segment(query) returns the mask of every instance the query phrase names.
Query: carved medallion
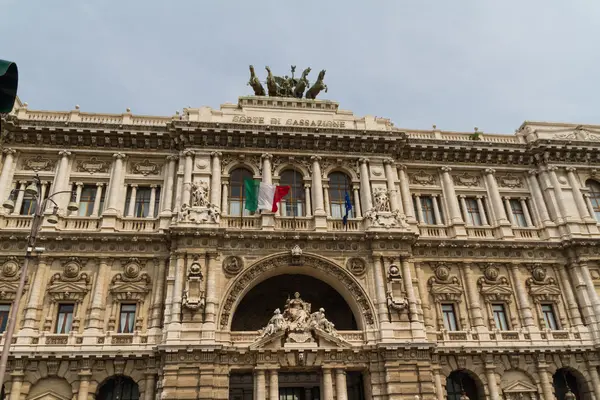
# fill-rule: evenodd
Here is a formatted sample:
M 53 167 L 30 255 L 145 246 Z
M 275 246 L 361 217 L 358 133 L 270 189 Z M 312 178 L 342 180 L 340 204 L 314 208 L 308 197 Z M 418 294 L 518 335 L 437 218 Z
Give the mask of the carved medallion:
M 409 177 L 410 183 L 418 185 L 434 185 L 435 183 L 435 177 L 434 175 L 423 170 L 420 170 L 414 173 L 410 174 L 409 173 Z
M 95 157 L 93 157 L 88 160 L 80 161 L 77 166 L 78 172 L 88 172 L 92 174 L 99 172 L 103 173 L 108 171 L 108 163 L 104 161 L 99 160 Z
M 435 277 L 439 280 L 441 281 L 445 281 L 449 278 L 450 274 L 450 271 L 448 267 L 445 263 L 439 263 L 434 268 Z
M 366 271 L 366 266 L 364 260 L 363 260 L 359 258 L 352 258 L 348 260 L 347 264 L 347 268 L 353 275 L 358 276 L 363 276 Z
M 392 280 L 393 279 L 397 279 L 401 278 L 401 273 L 399 267 L 395 264 L 391 264 L 388 269 L 388 279 Z
M 16 261 L 11 259 L 12 260 L 7 261 L 2 267 L 2 274 L 6 277 L 12 278 L 16 275 L 19 269 L 19 265 Z
M 243 269 L 243 266 L 241 258 L 234 256 L 230 256 L 225 259 L 223 263 L 223 268 L 226 273 L 231 276 L 236 275 Z
M 498 268 L 491 264 L 485 268 L 484 273 L 485 278 L 490 281 L 494 281 L 498 278 L 499 272 Z
M 24 165 L 26 169 L 31 170 L 36 172 L 41 171 L 48 171 L 52 169 L 52 161 L 39 155 L 33 158 L 25 160 Z
M 147 159 L 143 160 L 143 161 L 133 164 L 132 169 L 133 173 L 140 174 L 145 176 L 150 175 L 155 175 L 159 174 L 160 168 L 158 164 L 151 162 Z
M 63 268 L 63 273 L 66 278 L 72 279 L 76 277 L 79 273 L 81 269 L 80 263 L 78 259 L 76 258 L 72 258 Z

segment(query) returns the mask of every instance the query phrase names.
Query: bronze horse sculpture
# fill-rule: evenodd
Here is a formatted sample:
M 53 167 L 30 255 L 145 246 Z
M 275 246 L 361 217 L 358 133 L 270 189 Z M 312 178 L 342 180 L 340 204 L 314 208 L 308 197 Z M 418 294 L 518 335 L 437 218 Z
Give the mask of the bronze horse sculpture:
M 268 74 L 266 83 L 267 83 L 268 92 L 269 96 L 278 96 L 279 94 L 279 89 L 275 79 L 271 72 L 270 68 L 267 66 L 264 68 L 267 70 Z
M 302 98 L 304 92 L 309 85 L 309 80 L 308 82 L 307 76 L 310 72 L 311 70 L 310 66 L 304 70 L 293 91 L 294 97 L 298 98 Z
M 327 86 L 323 82 L 326 70 L 322 70 L 319 74 L 317 80 L 314 85 L 310 88 L 306 94 L 306 98 L 309 99 L 315 99 L 318 94 L 319 94 L 321 90 L 323 90 L 327 93 Z
M 248 85 L 252 87 L 256 96 L 264 96 L 267 94 L 266 93 L 263 87 L 255 73 L 253 65 L 250 65 L 249 67 L 251 75 Z

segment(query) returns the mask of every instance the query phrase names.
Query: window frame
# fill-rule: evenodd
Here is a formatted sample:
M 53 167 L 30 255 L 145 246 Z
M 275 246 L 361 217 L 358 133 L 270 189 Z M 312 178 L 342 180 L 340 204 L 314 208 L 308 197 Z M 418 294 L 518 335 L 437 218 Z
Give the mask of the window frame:
M 281 186 L 290 186 L 290 190 L 286 196 L 282 200 L 282 208 L 280 206 L 281 216 L 286 217 L 301 217 L 306 216 L 307 211 L 306 208 L 306 202 L 304 186 L 304 178 L 300 172 L 291 168 L 287 168 L 280 173 L 279 180 Z M 286 178 L 289 174 L 292 179 L 288 182 Z
M 440 305 L 440 310 L 444 329 L 449 332 L 453 332 L 460 331 L 461 329 L 457 312 L 457 307 L 456 303 L 452 302 L 441 302 Z M 452 327 L 449 320 L 447 321 L 447 315 L 452 315 L 454 326 L 457 329 L 451 329 Z M 445 310 L 445 307 L 451 307 L 451 313 Z
M 10 313 L 12 309 L 12 304 L 8 303 L 0 303 L 0 335 L 4 333 L 5 332 L 8 325 L 8 321 L 10 317 Z M 6 306 L 7 310 L 2 309 Z
M 70 333 L 73 329 L 73 324 L 76 307 L 76 303 L 58 303 L 57 306 L 56 321 L 54 333 L 66 335 Z M 72 306 L 71 312 L 61 312 L 61 307 L 67 307 Z M 66 315 L 63 321 L 62 328 L 60 327 L 61 315 L 62 314 Z M 70 320 L 69 321 L 68 317 L 70 313 Z
M 522 206 L 520 198 L 509 198 L 508 201 L 510 209 L 505 211 L 512 214 L 515 227 L 521 228 L 525 228 L 529 227 L 525 215 L 525 211 Z
M 481 200 L 483 208 L 483 210 L 480 210 L 477 200 L 477 196 L 464 195 L 465 209 L 466 215 L 464 216 L 467 226 L 478 227 L 482 227 L 484 226 L 482 217 L 481 212 L 486 212 L 485 205 L 485 196 L 482 196 Z M 478 219 L 478 223 L 475 219 L 475 215 Z M 487 214 L 485 218 L 489 220 Z
M 587 188 L 588 192 L 589 199 L 596 221 L 600 222 L 600 182 L 593 179 L 588 179 L 585 183 L 585 187 Z
M 556 310 L 557 308 L 555 303 L 547 302 L 543 302 L 545 303 L 540 303 L 540 312 L 546 328 L 553 331 L 557 330 L 561 330 L 561 326 L 557 311 Z M 550 313 L 554 322 L 554 327 L 551 326 L 547 317 L 548 312 L 544 310 L 544 307 L 550 307 Z
M 353 201 L 353 183 L 350 175 L 342 171 L 331 171 L 327 177 L 328 186 L 327 190 L 329 195 L 329 217 L 337 219 L 342 219 L 345 214 L 345 193 L 348 192 L 352 206 L 352 210 L 349 210 L 348 217 L 350 219 L 354 218 L 355 212 L 355 205 Z M 345 181 L 339 180 L 332 180 L 332 177 L 337 178 L 338 177 L 345 177 Z
M 246 200 L 244 195 L 245 191 L 244 182 L 244 178 L 254 179 L 254 174 L 251 168 L 241 165 L 230 171 L 229 179 L 227 203 L 227 215 L 231 217 L 249 217 L 255 215 L 255 213 L 245 209 L 245 202 Z M 240 209 L 233 212 L 231 207 L 235 204 Z M 234 191 L 240 189 L 239 196 L 234 195 Z M 238 181 L 236 176 L 239 170 L 240 176 L 240 180 Z
M 490 302 L 490 308 L 494 322 L 494 326 L 496 330 L 503 331 L 510 331 L 511 329 L 510 319 L 508 313 L 508 308 L 506 304 L 501 302 Z M 501 307 L 500 312 L 495 309 L 496 307 Z M 498 318 L 501 316 L 502 317 L 502 321 Z
M 117 329 L 117 333 L 122 334 L 133 334 L 135 331 L 136 319 L 138 311 L 139 305 L 136 303 L 124 302 L 119 304 L 119 313 Z M 133 311 L 123 310 L 123 307 L 133 306 L 134 307 Z M 129 322 L 131 322 L 131 326 L 129 331 L 124 331 L 124 327 L 129 327 Z M 125 322 L 125 326 L 123 326 L 123 319 L 124 313 L 126 317 Z

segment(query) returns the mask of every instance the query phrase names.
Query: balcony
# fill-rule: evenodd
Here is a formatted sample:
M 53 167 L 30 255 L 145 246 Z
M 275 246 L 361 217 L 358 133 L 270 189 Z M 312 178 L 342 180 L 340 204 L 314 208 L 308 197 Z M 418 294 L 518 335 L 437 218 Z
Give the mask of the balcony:
M 101 219 L 98 217 L 88 217 L 71 216 L 60 219 L 56 229 L 59 230 L 65 230 L 88 231 L 95 231 L 99 230 L 100 226 Z
M 493 228 L 480 226 L 476 227 L 472 226 L 467 226 L 465 229 L 469 238 L 482 239 L 494 239 L 495 237 Z
M 152 218 L 135 218 L 125 217 L 118 220 L 116 229 L 119 231 L 147 232 L 152 232 L 157 230 L 159 223 L 157 219 Z
M 243 347 L 246 347 L 256 341 L 260 338 L 260 334 L 256 331 L 237 331 L 229 333 L 229 340 L 235 345 Z M 356 331 L 338 331 L 338 333 L 342 339 L 354 345 L 360 345 L 364 344 L 365 340 L 365 335 L 363 331 Z
M 343 220 L 339 218 L 335 218 L 327 217 L 327 223 L 328 231 L 341 231 L 358 232 L 364 230 L 363 225 L 363 220 L 358 218 L 348 219 L 346 226 L 343 224 Z
M 261 221 L 260 216 L 246 216 L 242 217 L 238 216 L 221 216 L 220 227 L 228 229 L 251 230 L 257 230 L 261 229 Z
M 517 228 L 513 228 L 513 232 L 515 236 L 515 239 L 530 240 L 535 240 L 540 239 L 540 233 L 538 229 L 536 228 L 524 228 L 521 227 Z
M 431 225 L 419 225 L 419 229 L 420 237 L 425 238 L 448 238 L 448 228 L 443 226 Z
M 282 230 L 289 230 L 310 231 L 314 230 L 314 225 L 312 217 L 298 217 L 294 218 L 286 217 L 275 217 L 275 229 Z

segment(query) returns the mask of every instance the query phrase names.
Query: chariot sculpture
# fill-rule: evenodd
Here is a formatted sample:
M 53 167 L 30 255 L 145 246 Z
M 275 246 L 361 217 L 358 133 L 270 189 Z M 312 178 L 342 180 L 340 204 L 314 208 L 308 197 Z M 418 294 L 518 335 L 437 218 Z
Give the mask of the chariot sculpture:
M 267 92 L 258 78 L 252 65 L 250 65 L 250 79 L 247 85 L 251 86 L 256 96 L 285 97 L 301 98 L 304 96 L 308 99 L 315 99 L 322 90 L 327 91 L 327 86 L 323 82 L 326 70 L 321 70 L 316 81 L 311 87 L 308 79 L 308 75 L 311 71 L 310 67 L 305 69 L 302 73 L 300 78 L 295 78 L 294 73 L 297 66 L 291 66 L 291 77 L 287 75 L 283 76 L 274 76 L 267 65 L 265 68 L 268 74 L 265 83 L 267 87 Z

